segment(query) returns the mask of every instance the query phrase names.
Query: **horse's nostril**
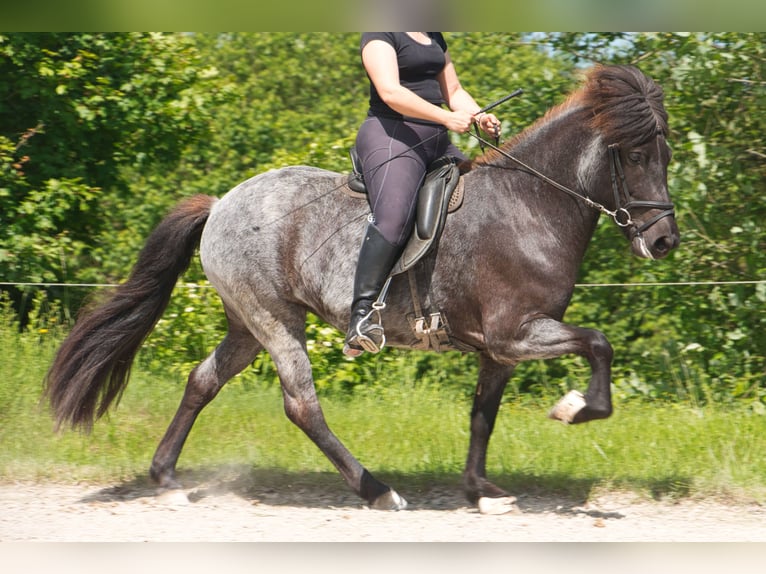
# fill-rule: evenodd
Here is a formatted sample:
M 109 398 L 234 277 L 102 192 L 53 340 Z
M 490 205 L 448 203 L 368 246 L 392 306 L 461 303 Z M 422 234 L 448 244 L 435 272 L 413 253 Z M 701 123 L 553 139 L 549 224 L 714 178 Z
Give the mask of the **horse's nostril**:
M 671 250 L 678 246 L 678 239 L 673 236 L 662 236 L 655 241 L 653 245 L 653 249 L 655 256 L 663 257 L 667 255 Z

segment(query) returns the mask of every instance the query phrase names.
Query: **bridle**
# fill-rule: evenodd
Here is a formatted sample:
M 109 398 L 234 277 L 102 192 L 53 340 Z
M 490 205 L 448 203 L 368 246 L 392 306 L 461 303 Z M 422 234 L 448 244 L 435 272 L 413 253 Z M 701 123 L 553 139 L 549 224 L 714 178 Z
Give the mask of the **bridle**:
M 631 241 L 662 219 L 669 216 L 674 216 L 674 205 L 670 202 L 643 200 L 634 200 L 630 195 L 619 154 L 619 144 L 608 144 L 611 180 L 616 208 L 612 211 L 602 204 L 580 193 L 553 180 L 510 154 L 506 151 L 477 135 L 470 133 L 473 137 L 477 138 L 481 143 L 520 166 L 525 170 L 551 186 L 565 193 L 582 201 L 588 206 L 611 217 L 617 226 L 626 230 Z M 644 223 L 636 222 L 631 213 L 631 209 L 658 209 L 662 211 Z M 489 166 L 493 164 L 483 164 Z
M 647 229 L 663 218 L 674 215 L 674 205 L 670 202 L 643 200 L 633 200 L 630 196 L 619 153 L 619 144 L 610 144 L 608 148 L 610 157 L 610 173 L 616 208 L 614 212 L 606 211 L 613 219 L 618 226 L 624 228 L 631 228 L 628 230 L 630 241 L 639 236 Z M 630 208 L 657 209 L 664 210 L 653 217 L 639 225 L 634 222 L 630 212 Z M 626 200 L 623 205 L 621 198 Z

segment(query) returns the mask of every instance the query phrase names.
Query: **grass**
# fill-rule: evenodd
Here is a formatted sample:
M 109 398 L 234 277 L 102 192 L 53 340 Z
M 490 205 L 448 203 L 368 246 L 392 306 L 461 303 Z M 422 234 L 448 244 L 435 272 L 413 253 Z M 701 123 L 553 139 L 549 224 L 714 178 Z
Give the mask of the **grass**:
M 493 480 L 514 492 L 560 493 L 587 497 L 590 492 L 615 489 L 632 491 L 655 498 L 726 496 L 766 501 L 766 418 L 746 409 L 709 407 L 702 409 L 680 404 L 619 403 L 612 418 L 570 428 L 545 418 L 554 399 L 527 398 L 503 404 L 490 447 L 487 471 Z M 106 420 L 98 421 L 91 436 L 69 431 L 56 435 L 46 407 L 39 405 L 41 382 L 56 342 L 12 335 L 6 330 L 2 335 L 5 355 L 0 366 L 0 481 L 106 482 L 145 476 L 155 448 L 175 411 L 185 382 L 175 376 L 158 376 L 137 368 L 119 407 Z M 332 395 L 321 398 L 330 427 L 369 470 L 385 479 L 387 475 L 411 481 L 441 481 L 457 486 L 467 450 L 469 400 L 459 394 L 406 383 L 356 392 L 350 397 Z M 274 469 L 297 478 L 334 474 L 334 468 L 308 439 L 284 417 L 279 389 L 258 383 L 245 374 L 228 384 L 197 421 L 179 461 L 179 471 L 243 465 L 256 471 Z

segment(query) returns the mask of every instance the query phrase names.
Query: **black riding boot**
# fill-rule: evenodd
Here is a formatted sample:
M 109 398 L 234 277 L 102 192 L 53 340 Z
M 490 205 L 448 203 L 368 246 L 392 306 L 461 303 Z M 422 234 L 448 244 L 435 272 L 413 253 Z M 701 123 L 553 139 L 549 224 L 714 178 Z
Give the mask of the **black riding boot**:
M 373 224 L 369 224 L 360 251 L 354 281 L 354 291 L 350 322 L 343 350 L 344 354 L 351 356 L 359 356 L 364 350 L 374 353 L 379 352 L 385 341 L 383 328 L 379 321 L 379 314 L 373 309 L 373 305 L 386 281 L 392 268 L 402 251 L 402 247 L 389 243 Z

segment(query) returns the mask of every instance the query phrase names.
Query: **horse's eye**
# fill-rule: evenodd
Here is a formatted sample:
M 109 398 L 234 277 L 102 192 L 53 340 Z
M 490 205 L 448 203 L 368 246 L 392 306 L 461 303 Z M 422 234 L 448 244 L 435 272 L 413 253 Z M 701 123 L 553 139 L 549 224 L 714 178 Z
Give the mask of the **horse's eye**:
M 630 162 L 636 164 L 640 164 L 641 162 L 641 153 L 637 151 L 636 151 L 628 153 L 628 158 Z

